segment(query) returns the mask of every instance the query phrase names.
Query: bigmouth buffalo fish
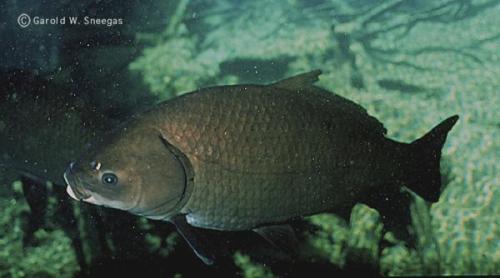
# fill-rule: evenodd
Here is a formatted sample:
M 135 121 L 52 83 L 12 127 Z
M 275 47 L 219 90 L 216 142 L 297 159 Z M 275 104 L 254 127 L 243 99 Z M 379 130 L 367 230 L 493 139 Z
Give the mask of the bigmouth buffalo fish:
M 440 164 L 441 150 L 449 132 L 459 117 L 455 115 L 445 120 L 419 139 L 411 143 L 400 143 L 385 137 L 386 129 L 378 120 L 367 114 L 365 109 L 351 101 L 313 85 L 322 72 L 315 70 L 267 85 L 238 85 L 204 88 L 161 103 L 146 112 L 140 113 L 96 142 L 75 162 L 70 165 L 64 174 L 68 194 L 76 200 L 123 210 L 152 219 L 172 221 L 204 262 L 212 263 L 213 259 L 209 252 L 201 248 L 192 227 L 229 231 L 254 230 L 269 238 L 277 232 L 275 228 L 291 219 L 323 212 L 349 211 L 356 202 L 363 202 L 380 193 L 399 191 L 404 185 L 428 201 L 434 202 L 439 199 L 441 184 Z

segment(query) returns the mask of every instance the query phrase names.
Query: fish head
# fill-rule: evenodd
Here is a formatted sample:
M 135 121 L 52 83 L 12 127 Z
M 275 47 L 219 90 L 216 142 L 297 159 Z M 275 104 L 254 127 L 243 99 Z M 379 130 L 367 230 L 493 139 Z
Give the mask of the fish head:
M 71 163 L 64 173 L 64 178 L 67 184 L 67 192 L 72 198 L 93 204 L 124 210 L 153 219 L 166 219 L 179 212 L 188 197 L 188 181 L 186 168 L 188 164 L 181 152 L 166 141 L 157 129 L 149 127 L 139 127 L 133 125 L 121 128 L 88 148 L 86 152 L 75 162 Z

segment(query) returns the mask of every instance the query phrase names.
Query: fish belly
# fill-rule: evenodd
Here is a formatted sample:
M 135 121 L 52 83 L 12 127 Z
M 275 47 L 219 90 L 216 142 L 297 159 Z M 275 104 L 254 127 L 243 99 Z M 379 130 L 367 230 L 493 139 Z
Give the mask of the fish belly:
M 204 168 L 197 177 L 200 183 L 196 182 L 192 197 L 188 207 L 190 212 L 187 216 L 188 221 L 192 226 L 223 230 L 247 230 L 260 225 L 284 222 L 292 218 L 328 210 L 335 205 L 335 188 L 328 176 L 316 175 L 306 175 L 299 173 L 262 174 L 225 169 L 218 165 L 211 165 Z

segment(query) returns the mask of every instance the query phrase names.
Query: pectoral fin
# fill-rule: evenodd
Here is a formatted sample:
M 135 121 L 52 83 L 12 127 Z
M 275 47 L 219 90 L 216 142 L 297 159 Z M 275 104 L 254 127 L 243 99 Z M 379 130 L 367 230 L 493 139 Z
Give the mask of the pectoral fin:
M 186 241 L 191 248 L 194 252 L 205 264 L 209 265 L 213 265 L 215 262 L 215 256 L 213 252 L 215 249 L 210 243 L 210 242 L 202 233 L 199 229 L 195 228 L 188 224 L 186 220 L 185 215 L 178 215 L 169 220 L 176 226 L 177 230 Z
M 284 252 L 288 254 L 297 254 L 298 242 L 297 238 L 293 229 L 290 225 L 272 225 L 270 226 L 265 226 L 253 229 L 257 233 L 274 246 Z

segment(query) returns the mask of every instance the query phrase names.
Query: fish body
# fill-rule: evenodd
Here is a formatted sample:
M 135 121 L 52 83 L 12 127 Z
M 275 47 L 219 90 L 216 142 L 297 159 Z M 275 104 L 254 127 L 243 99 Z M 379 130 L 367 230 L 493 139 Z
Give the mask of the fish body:
M 223 86 L 201 89 L 162 103 L 143 113 L 138 114 L 97 143 L 65 173 L 69 194 L 76 199 L 125 210 L 154 219 L 169 220 L 182 215 L 191 226 L 228 231 L 253 229 L 286 222 L 291 219 L 322 212 L 340 212 L 348 210 L 356 203 L 368 200 L 374 193 L 399 191 L 403 184 L 430 201 L 438 201 L 441 185 L 439 167 L 441 150 L 448 132 L 459 118 L 455 115 L 444 121 L 420 139 L 410 144 L 397 142 L 385 137 L 386 130 L 378 120 L 368 115 L 365 109 L 349 100 L 314 86 L 320 72 L 313 71 L 268 85 L 245 85 Z
M 291 218 L 327 211 L 332 211 L 351 206 L 375 186 L 385 182 L 390 171 L 397 167 L 392 143 L 385 140 L 383 127 L 358 107 L 351 105 L 340 98 L 308 90 L 288 90 L 276 87 L 262 86 L 227 86 L 203 90 L 177 99 L 159 108 L 153 113 L 163 115 L 165 120 L 157 124 L 166 140 L 185 154 L 193 169 L 194 184 L 189 199 L 180 212 L 186 215 L 189 223 L 198 227 L 223 230 L 247 230 L 260 225 L 283 222 Z

